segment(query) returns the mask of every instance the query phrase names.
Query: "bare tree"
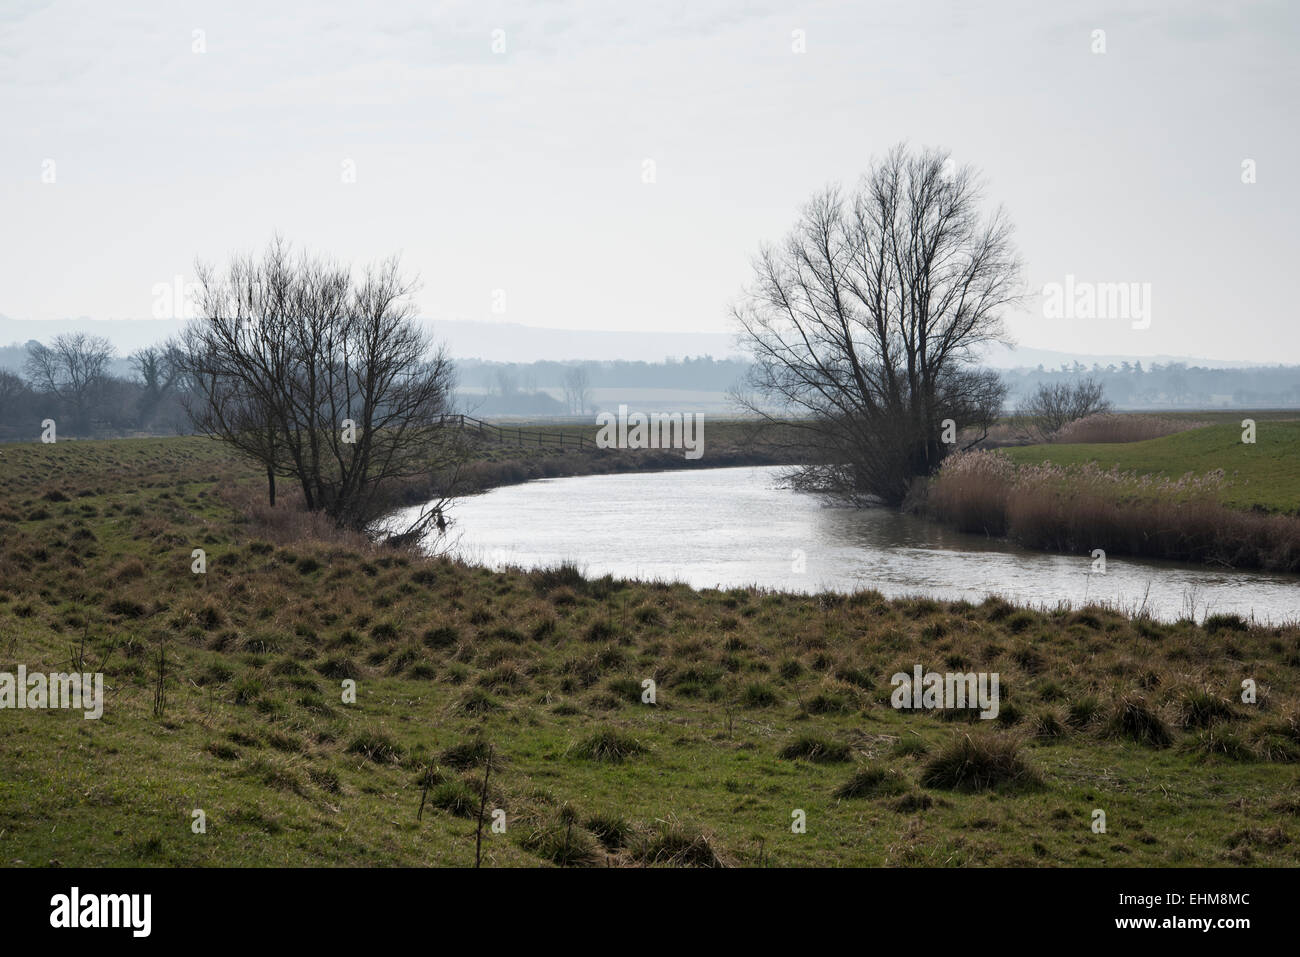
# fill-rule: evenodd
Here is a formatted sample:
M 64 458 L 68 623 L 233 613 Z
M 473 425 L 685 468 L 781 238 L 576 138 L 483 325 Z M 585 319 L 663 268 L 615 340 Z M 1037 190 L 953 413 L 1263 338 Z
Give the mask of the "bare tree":
M 1021 299 L 1020 262 L 1012 244 L 1012 229 L 1001 209 L 981 216 L 981 190 L 972 169 L 954 169 L 943 151 L 911 152 L 901 144 L 870 169 L 855 192 L 846 197 L 834 186 L 813 197 L 784 243 L 763 248 L 754 263 L 755 281 L 733 312 L 754 359 L 748 391 L 734 393 L 744 408 L 765 418 L 791 418 L 805 463 L 797 477 L 808 484 L 860 498 L 901 503 L 915 477 L 932 472 L 952 447 L 943 441 L 947 418 L 963 433 L 981 438 L 1000 412 L 1006 390 L 996 375 L 975 367 L 979 346 L 1003 338 L 1001 314 Z
M 143 427 L 151 422 L 164 402 L 174 395 L 183 378 L 183 364 L 176 344 L 150 346 L 138 350 L 130 356 L 130 363 L 137 373 L 142 390 L 138 402 L 138 424 Z
M 76 424 L 83 428 L 89 428 L 96 397 L 105 380 L 108 365 L 116 350 L 107 338 L 79 333 L 69 333 L 56 336 L 49 347 L 33 340 L 28 346 L 28 357 L 23 368 L 36 390 L 54 397 L 70 411 Z
M 495 370 L 494 380 L 497 392 L 503 398 L 508 398 L 516 394 L 519 390 L 517 377 L 511 368 L 507 366 L 503 366 Z
M 30 390 L 27 384 L 20 376 L 7 370 L 0 369 L 0 409 L 8 409 L 11 404 L 16 403 L 19 399 L 28 394 Z
M 570 414 L 581 415 L 587 411 L 591 404 L 590 376 L 586 367 L 581 365 L 573 367 L 566 371 L 564 378 L 565 401 Z
M 1105 398 L 1103 386 L 1091 376 L 1074 382 L 1041 383 L 1034 392 L 1019 405 L 1015 419 L 1015 427 L 1018 434 L 1029 442 L 1045 442 L 1067 424 L 1094 414 L 1110 412 L 1113 405 Z
M 0 369 L 0 437 L 7 437 L 11 432 L 15 435 L 20 434 L 21 424 L 25 418 L 34 419 L 31 415 L 34 394 L 25 380 L 20 376 L 7 370 Z
M 402 482 L 444 471 L 462 454 L 458 440 L 435 423 L 448 408 L 454 373 L 450 359 L 414 321 L 413 284 L 402 277 L 396 259 L 368 269 L 356 280 L 348 268 L 303 255 L 295 258 L 287 244 L 277 238 L 260 259 L 250 256 L 235 259 L 223 275 L 199 263 L 201 316 L 183 332 L 179 355 L 190 384 L 187 407 L 198 431 L 226 440 L 266 469 L 269 498 L 274 505 L 276 476 L 294 478 L 308 510 L 324 512 L 344 527 L 369 528 L 393 506 Z M 410 535 L 436 521 L 445 502 L 432 503 L 405 535 Z

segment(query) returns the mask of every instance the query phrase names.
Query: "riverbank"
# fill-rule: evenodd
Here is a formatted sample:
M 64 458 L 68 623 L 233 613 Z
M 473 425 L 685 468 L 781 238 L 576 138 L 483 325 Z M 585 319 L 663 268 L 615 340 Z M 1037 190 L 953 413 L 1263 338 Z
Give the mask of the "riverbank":
M 1108 555 L 1123 555 L 1284 572 L 1300 572 L 1300 421 L 1259 422 L 1253 442 L 1243 442 L 1241 425 L 1213 425 L 1154 439 L 1132 443 L 1040 445 L 963 454 L 950 459 L 925 488 L 924 498 L 914 506 L 928 516 L 963 531 L 1001 537 L 1024 547 L 1086 556 L 1098 548 Z
M 698 458 L 687 458 L 683 449 L 637 449 L 597 448 L 598 427 L 592 424 L 554 424 L 510 426 L 504 440 L 486 440 L 467 432 L 469 459 L 455 469 L 436 472 L 425 479 L 407 481 L 396 496 L 399 505 L 414 506 L 444 495 L 461 496 L 477 494 L 490 489 L 542 479 L 592 475 L 769 465 L 791 465 L 796 461 L 776 427 L 747 420 L 707 420 L 702 452 Z M 566 439 L 562 445 L 554 441 L 561 434 Z
M 0 854 L 8 865 L 468 865 L 485 762 L 493 761 L 487 807 L 504 811 L 505 832 L 483 834 L 487 866 L 588 865 L 1297 865 L 1300 627 L 1256 627 L 1234 616 L 1161 624 L 1099 608 L 1039 612 L 1006 603 L 887 599 L 876 593 L 810 595 L 586 579 L 565 566 L 537 573 L 497 572 L 374 545 L 295 519 L 269 530 L 242 503 L 257 499 L 261 478 L 210 441 L 174 439 L 6 447 L 0 467 L 0 672 L 67 670 L 70 655 L 104 676 L 109 692 L 100 721 L 67 711 L 0 710 Z M 892 674 L 925 670 L 999 673 L 1001 701 L 994 721 L 962 711 L 905 711 L 892 708 Z M 194 548 L 205 549 L 206 572 L 193 573 Z M 1253 705 L 1240 700 L 1244 679 L 1258 690 Z M 195 809 L 205 812 L 206 834 L 192 832 Z M 1093 829 L 1097 809 L 1108 816 L 1104 834 Z

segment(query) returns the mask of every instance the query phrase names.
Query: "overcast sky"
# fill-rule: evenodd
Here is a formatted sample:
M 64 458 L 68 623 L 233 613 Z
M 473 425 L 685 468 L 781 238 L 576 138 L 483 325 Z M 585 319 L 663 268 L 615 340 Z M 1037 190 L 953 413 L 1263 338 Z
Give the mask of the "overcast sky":
M 761 241 L 781 238 L 810 194 L 832 180 L 850 184 L 895 141 L 946 147 L 984 172 L 990 201 L 1004 203 L 1015 225 L 1031 291 L 1057 281 L 1150 283 L 1150 320 L 1046 318 L 1037 300 L 1009 321 L 1024 346 L 1090 353 L 1168 354 L 1300 363 L 1292 284 L 1300 259 L 1296 104 L 1300 81 L 1296 3 L 1278 2 L 979 3 L 765 3 L 759 0 L 356 3 L 337 0 L 101 3 L 0 0 L 0 311 L 14 319 L 149 317 L 159 283 L 192 279 L 192 262 L 264 245 L 273 232 L 355 263 L 398 253 L 424 284 L 417 300 L 423 315 L 581 329 L 728 331 L 727 307 L 749 276 L 749 260 Z M 1243 183 L 1243 160 L 1254 160 L 1256 183 Z

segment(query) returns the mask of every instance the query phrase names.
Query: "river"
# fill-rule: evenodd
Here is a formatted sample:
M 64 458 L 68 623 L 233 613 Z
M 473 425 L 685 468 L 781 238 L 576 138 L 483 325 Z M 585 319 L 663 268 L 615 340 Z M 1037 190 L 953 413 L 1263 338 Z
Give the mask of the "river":
M 685 582 L 697 588 L 748 586 L 803 592 L 876 589 L 888 596 L 922 596 L 978 602 L 991 593 L 1037 608 L 1100 602 L 1133 612 L 1143 607 L 1161 621 L 1231 612 L 1269 624 L 1300 620 L 1300 576 L 1218 569 L 1176 563 L 1108 557 L 1104 575 L 1095 571 L 1092 558 L 1029 551 L 995 539 L 959 533 L 917 517 L 891 510 L 833 507 L 818 496 L 780 487 L 780 467 L 743 467 L 558 478 L 499 488 L 456 501 L 448 534 L 454 551 L 465 560 L 494 567 L 534 568 L 572 559 L 588 574 Z

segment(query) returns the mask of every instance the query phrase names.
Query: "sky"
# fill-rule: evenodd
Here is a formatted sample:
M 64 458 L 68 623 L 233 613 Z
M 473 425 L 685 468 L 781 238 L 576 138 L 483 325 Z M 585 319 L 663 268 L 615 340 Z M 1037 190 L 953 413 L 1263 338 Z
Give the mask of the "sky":
M 1179 355 L 1300 364 L 1291 276 L 1299 259 L 1296 94 L 1300 87 L 1300 6 L 1283 2 L 942 2 L 766 3 L 761 0 L 486 2 L 78 2 L 0 1 L 0 315 L 19 320 L 136 319 L 176 315 L 196 259 L 221 263 L 232 253 L 261 249 L 277 231 L 296 244 L 359 265 L 396 254 L 422 285 L 415 299 L 423 317 L 570 329 L 723 333 L 760 243 L 781 239 L 810 195 L 831 182 L 851 186 L 896 142 L 945 149 L 982 172 L 989 209 L 1000 203 L 1015 225 L 1029 299 L 1006 323 L 1022 346 L 1090 354 Z M 1047 308 L 1043 290 L 1134 283 L 1129 311 Z

